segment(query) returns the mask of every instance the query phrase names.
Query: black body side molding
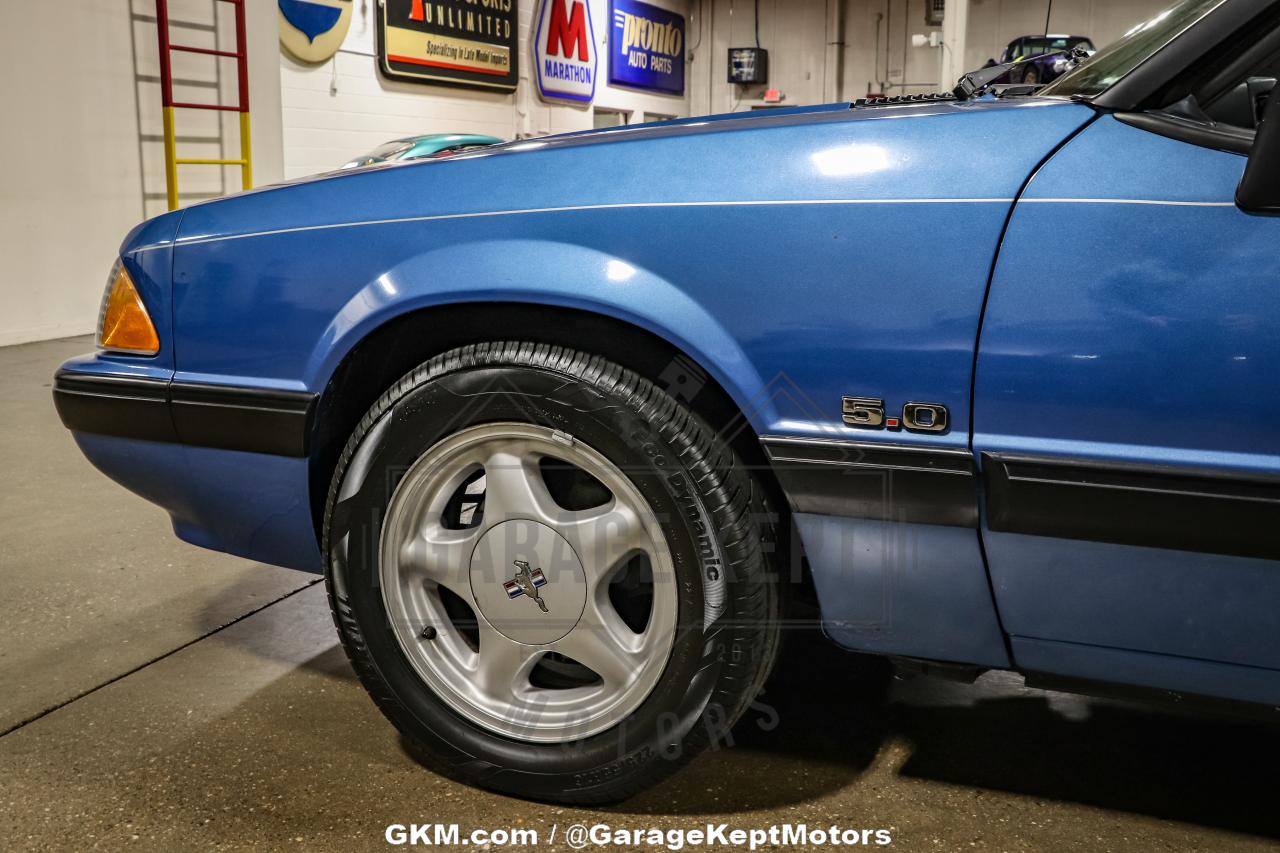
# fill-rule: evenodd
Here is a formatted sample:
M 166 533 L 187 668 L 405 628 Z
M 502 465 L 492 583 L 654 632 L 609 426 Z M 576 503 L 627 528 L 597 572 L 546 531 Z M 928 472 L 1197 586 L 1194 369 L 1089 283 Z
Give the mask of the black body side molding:
M 105 435 L 173 443 L 178 440 L 169 411 L 167 380 L 100 375 L 60 371 L 56 374 L 53 394 L 56 408 L 64 425 L 69 429 Z
M 973 455 L 966 450 L 870 442 L 764 436 L 761 440 L 777 476 L 795 511 L 868 519 L 977 528 L 978 522 L 978 495 Z
M 179 382 L 170 383 L 170 407 L 175 428 L 182 444 L 299 457 L 307 455 L 311 421 L 317 395 L 309 393 Z
M 994 531 L 1246 557 L 1280 559 L 1280 478 L 1202 470 L 1101 461 L 986 453 L 982 454 L 982 484 L 986 502 L 987 526 Z M 761 441 L 794 511 L 866 519 L 977 528 L 979 520 L 979 490 L 973 456 L 963 450 L 868 442 L 765 436 Z
M 1280 558 L 1280 479 L 1221 472 L 1091 461 L 983 453 L 983 467 L 989 528 L 997 531 L 1247 557 Z
M 295 457 L 307 456 L 317 395 L 311 393 L 169 381 L 149 378 L 99 375 L 59 371 L 54 380 L 54 401 L 63 425 L 73 431 L 145 440 Z

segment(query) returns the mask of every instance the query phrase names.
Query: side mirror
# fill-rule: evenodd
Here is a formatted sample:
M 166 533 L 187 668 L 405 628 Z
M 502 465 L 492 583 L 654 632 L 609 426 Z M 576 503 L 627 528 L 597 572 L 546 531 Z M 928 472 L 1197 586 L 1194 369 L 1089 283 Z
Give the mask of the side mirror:
M 1280 86 L 1271 89 L 1264 112 L 1257 129 L 1244 174 L 1237 189 L 1235 198 L 1237 206 L 1244 212 L 1262 214 L 1280 214 Z

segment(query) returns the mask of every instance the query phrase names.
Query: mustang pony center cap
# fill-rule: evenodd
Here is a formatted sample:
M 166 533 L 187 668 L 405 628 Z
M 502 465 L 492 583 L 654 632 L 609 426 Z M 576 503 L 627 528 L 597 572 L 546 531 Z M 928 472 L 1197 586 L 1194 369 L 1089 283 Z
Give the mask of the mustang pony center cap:
M 517 519 L 499 523 L 483 535 L 473 553 L 470 566 L 471 589 L 481 616 L 503 635 L 514 641 L 531 645 L 545 645 L 561 639 L 577 624 L 585 607 L 586 579 L 580 560 L 567 541 L 547 525 L 532 520 Z

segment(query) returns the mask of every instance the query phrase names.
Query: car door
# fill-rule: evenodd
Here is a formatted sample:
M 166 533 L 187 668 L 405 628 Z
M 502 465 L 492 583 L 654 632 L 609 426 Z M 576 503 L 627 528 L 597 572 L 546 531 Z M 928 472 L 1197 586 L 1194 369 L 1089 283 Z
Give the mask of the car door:
M 1280 218 L 1246 214 L 1232 202 L 1247 157 L 1152 131 L 1152 123 L 1104 113 L 1059 150 L 1032 178 L 1015 207 L 995 266 L 976 362 L 973 442 L 982 470 L 984 497 L 983 539 L 999 610 L 1017 664 L 1023 669 L 1273 702 L 1280 701 Z

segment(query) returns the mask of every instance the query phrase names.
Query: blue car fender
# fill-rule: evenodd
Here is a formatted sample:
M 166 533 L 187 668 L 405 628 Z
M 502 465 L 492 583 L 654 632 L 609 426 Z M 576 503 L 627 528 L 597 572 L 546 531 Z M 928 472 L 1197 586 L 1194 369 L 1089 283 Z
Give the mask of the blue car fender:
M 764 381 L 740 346 L 713 315 L 682 288 L 647 269 L 597 249 L 566 242 L 509 239 L 449 244 L 406 259 L 358 289 L 345 303 L 319 337 L 306 366 L 304 381 L 308 387 L 322 388 L 351 349 L 380 326 L 407 313 L 442 305 L 472 302 L 514 302 L 581 309 L 612 317 L 638 326 L 662 338 L 694 360 L 720 383 L 744 412 L 749 412 L 757 431 L 777 417 L 763 392 Z M 494 328 L 495 337 L 519 338 L 523 330 L 518 328 Z M 476 287 L 460 288 L 458 279 L 463 273 Z

